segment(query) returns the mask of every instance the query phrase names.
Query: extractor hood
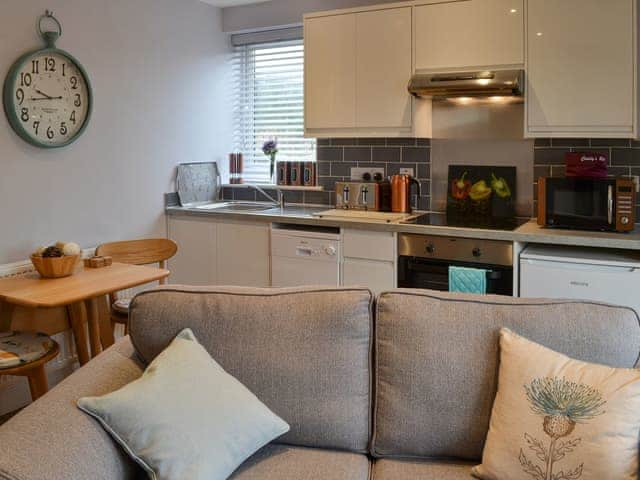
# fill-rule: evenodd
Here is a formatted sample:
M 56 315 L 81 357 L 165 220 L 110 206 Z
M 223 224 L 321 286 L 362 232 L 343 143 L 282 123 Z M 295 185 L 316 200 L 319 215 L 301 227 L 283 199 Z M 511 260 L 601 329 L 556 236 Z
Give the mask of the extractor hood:
M 435 99 L 441 99 L 467 97 L 511 97 L 515 98 L 522 97 L 524 89 L 524 70 L 497 70 L 491 71 L 421 74 L 414 75 L 411 79 L 408 88 L 410 93 L 418 97 L 431 97 Z

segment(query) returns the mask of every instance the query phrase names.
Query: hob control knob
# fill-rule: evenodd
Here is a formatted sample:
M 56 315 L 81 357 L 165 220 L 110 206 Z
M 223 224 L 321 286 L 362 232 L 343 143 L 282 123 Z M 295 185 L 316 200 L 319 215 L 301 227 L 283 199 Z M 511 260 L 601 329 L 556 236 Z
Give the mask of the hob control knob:
M 434 254 L 436 249 L 434 244 L 433 243 L 429 243 L 426 247 L 426 252 L 430 254 Z
M 482 254 L 481 249 L 477 247 L 473 249 L 472 253 L 475 258 L 480 257 Z
M 331 246 L 326 246 L 324 249 L 325 253 L 330 256 L 334 256 L 336 255 L 336 251 L 335 247 Z
M 620 219 L 620 220 L 623 225 L 626 225 L 630 223 L 630 221 L 629 217 L 625 216 L 622 216 Z

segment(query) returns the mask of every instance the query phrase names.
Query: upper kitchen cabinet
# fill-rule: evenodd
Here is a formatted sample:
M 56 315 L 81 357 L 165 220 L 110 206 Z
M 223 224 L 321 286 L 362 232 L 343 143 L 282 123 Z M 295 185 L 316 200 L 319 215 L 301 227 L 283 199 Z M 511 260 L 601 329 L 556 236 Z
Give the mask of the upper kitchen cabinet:
M 636 33 L 637 25 L 635 0 L 529 0 L 527 15 L 527 46 L 526 137 L 637 137 L 637 84 Z
M 335 136 L 381 136 L 410 135 L 414 133 L 412 118 L 413 101 L 407 89 L 412 70 L 412 8 L 408 6 L 399 8 L 373 9 L 360 12 L 313 15 L 305 16 L 305 131 L 308 136 L 322 137 Z
M 476 70 L 480 68 L 522 68 L 524 61 L 524 0 L 464 0 L 451 2 L 434 1 L 414 7 L 415 53 L 415 69 L 417 73 L 469 70 Z

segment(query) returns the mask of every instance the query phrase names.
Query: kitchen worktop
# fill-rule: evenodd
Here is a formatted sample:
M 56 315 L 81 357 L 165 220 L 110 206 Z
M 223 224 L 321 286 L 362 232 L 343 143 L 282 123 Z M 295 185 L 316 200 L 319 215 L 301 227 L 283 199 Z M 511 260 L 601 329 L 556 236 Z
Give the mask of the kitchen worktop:
M 173 206 L 166 209 L 168 215 L 223 218 L 228 219 L 285 223 L 303 225 L 345 227 L 378 231 L 387 231 L 468 238 L 511 241 L 516 242 L 608 248 L 617 249 L 640 250 L 640 229 L 636 229 L 633 233 L 624 234 L 603 232 L 595 232 L 542 228 L 533 220 L 512 231 L 444 226 L 403 224 L 396 222 L 387 223 L 360 218 L 354 219 L 327 217 L 319 218 L 317 214 L 333 207 L 327 206 L 310 207 L 312 206 L 291 205 L 283 208 L 277 207 L 261 211 L 242 211 L 228 212 Z

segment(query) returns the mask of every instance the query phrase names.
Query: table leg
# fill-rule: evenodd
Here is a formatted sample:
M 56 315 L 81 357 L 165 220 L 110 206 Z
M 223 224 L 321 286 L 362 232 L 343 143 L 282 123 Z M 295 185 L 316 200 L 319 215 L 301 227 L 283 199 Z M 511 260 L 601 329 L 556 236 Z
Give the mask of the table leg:
M 87 299 L 85 303 L 87 314 L 87 321 L 89 332 L 89 340 L 92 358 L 98 355 L 102 350 L 99 322 L 99 318 L 98 305 L 96 299 Z
M 102 345 L 103 349 L 106 349 L 115 343 L 113 327 L 111 320 L 111 314 L 109 297 L 105 295 L 95 299 L 97 303 L 99 317 L 98 320 Z
M 70 321 L 72 328 L 79 362 L 81 366 L 89 362 L 90 358 L 87 343 L 87 335 L 85 329 L 85 324 L 87 321 L 87 314 L 84 302 L 78 302 L 67 307 Z
M 48 390 L 48 383 L 44 363 L 32 369 L 26 374 L 28 381 L 32 399 L 33 402 L 45 394 Z
M 11 328 L 12 318 L 15 307 L 14 305 L 6 302 L 0 302 L 0 332 L 8 332 Z

